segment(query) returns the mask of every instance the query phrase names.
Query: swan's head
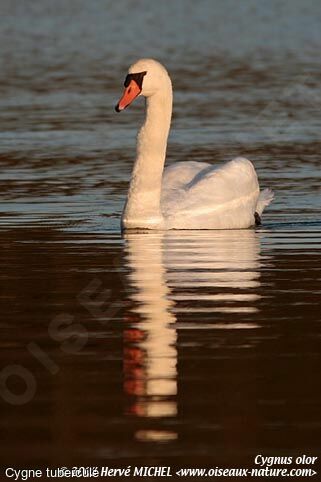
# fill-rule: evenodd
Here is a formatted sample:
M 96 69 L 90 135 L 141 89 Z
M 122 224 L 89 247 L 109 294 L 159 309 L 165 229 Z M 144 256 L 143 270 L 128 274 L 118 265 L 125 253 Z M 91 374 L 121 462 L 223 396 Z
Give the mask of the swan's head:
M 114 109 L 118 112 L 123 110 L 132 103 L 134 99 L 141 95 L 145 97 L 150 97 L 166 86 L 170 85 L 170 78 L 165 68 L 158 62 L 152 59 L 141 59 L 130 66 L 124 83 L 125 89 L 123 95 Z

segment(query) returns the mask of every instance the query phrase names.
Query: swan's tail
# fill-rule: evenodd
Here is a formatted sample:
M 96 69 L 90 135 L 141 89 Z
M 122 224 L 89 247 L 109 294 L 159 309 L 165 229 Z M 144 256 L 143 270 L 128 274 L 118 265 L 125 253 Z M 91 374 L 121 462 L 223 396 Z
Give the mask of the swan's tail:
M 261 216 L 265 208 L 266 207 L 271 203 L 274 197 L 274 193 L 271 189 L 267 188 L 260 192 L 259 198 L 257 203 L 256 212 Z

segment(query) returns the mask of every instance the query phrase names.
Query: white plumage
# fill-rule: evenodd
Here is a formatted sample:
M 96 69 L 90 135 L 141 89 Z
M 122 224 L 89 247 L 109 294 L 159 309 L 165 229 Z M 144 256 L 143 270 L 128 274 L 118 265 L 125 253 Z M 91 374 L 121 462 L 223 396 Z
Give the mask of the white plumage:
M 237 229 L 248 228 L 255 225 L 255 213 L 261 216 L 264 209 L 273 199 L 273 192 L 267 189 L 261 192 L 255 170 L 252 163 L 243 157 L 239 157 L 219 167 L 207 163 L 194 161 L 178 162 L 164 169 L 167 141 L 171 118 L 172 106 L 172 88 L 170 79 L 166 70 L 161 64 L 151 59 L 142 59 L 129 68 L 129 75 L 145 72 L 139 95 L 146 96 L 146 120 L 139 133 L 137 144 L 137 156 L 132 176 L 126 203 L 122 218 L 123 228 L 162 229 Z M 130 95 L 131 89 L 130 84 L 125 91 L 122 101 L 127 97 L 131 103 Z M 125 108 L 128 104 L 118 109 Z

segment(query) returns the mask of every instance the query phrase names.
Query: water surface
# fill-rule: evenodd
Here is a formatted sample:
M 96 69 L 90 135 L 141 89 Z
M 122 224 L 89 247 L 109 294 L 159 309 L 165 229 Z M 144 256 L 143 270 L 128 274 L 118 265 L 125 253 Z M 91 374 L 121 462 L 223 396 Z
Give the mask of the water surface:
M 30 3 L 4 2 L 0 25 L 1 52 L 0 93 L 0 160 L 1 318 L 0 367 L 23 366 L 32 397 L 21 399 L 26 387 L 19 373 L 8 380 L 9 391 L 18 396 L 8 404 L 7 395 L 1 397 L 2 465 L 43 466 L 154 464 L 190 466 L 251 465 L 256 453 L 272 455 L 319 454 L 321 429 L 320 410 L 320 207 L 320 10 L 318 2 L 216 2 L 134 2 L 130 1 L 54 2 L 36 0 Z M 128 65 L 139 56 L 155 56 L 166 64 L 172 76 L 175 92 L 174 117 L 167 162 L 189 159 L 219 163 L 243 154 L 253 160 L 262 186 L 274 189 L 277 198 L 265 214 L 263 227 L 255 230 L 120 234 L 119 222 L 134 156 L 135 132 L 144 114 L 142 101 L 120 115 L 113 113 Z

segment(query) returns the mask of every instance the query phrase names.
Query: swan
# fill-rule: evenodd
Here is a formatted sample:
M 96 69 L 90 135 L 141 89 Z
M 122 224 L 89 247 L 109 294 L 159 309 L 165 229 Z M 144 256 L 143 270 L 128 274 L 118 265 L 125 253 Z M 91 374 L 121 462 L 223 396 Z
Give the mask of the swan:
M 260 190 L 257 175 L 252 163 L 244 157 L 238 157 L 217 168 L 207 162 L 185 161 L 177 162 L 164 169 L 167 144 L 172 112 L 172 84 L 168 73 L 164 66 L 154 59 L 141 59 L 130 66 L 124 84 L 125 90 L 115 109 L 118 113 L 123 110 L 137 97 L 144 96 L 146 100 L 146 116 L 145 121 L 138 134 L 136 159 L 133 169 L 127 197 L 121 220 L 123 229 L 155 229 L 159 230 L 182 229 L 241 229 L 248 228 L 260 223 L 263 210 L 273 200 L 273 193 L 270 189 Z

